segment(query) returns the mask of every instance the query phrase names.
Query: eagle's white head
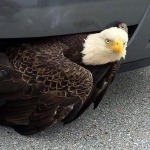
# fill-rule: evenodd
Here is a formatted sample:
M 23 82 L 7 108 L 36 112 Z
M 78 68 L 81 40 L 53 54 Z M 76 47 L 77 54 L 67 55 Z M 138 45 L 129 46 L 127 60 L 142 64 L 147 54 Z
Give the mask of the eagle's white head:
M 105 64 L 107 63 L 116 61 L 122 59 L 120 58 L 125 58 L 126 54 L 126 50 L 128 39 L 128 35 L 123 29 L 115 27 L 111 27 L 111 28 L 103 30 L 102 32 L 94 34 L 88 35 L 87 39 L 85 40 L 84 47 L 83 51 L 81 52 L 83 55 L 82 60 L 84 64 L 89 65 L 98 65 Z

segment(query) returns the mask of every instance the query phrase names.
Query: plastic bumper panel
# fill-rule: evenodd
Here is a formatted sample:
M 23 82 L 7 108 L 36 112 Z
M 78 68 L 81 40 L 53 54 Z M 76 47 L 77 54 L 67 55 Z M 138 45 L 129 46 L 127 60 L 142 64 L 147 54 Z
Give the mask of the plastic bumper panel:
M 134 25 L 139 23 L 146 10 L 150 0 L 89 0 L 56 0 L 33 0 L 29 1 L 19 0 L 0 0 L 0 38 L 12 38 L 35 37 L 50 36 L 59 35 L 79 33 L 99 31 L 116 24 L 118 22 L 124 22 L 130 25 Z

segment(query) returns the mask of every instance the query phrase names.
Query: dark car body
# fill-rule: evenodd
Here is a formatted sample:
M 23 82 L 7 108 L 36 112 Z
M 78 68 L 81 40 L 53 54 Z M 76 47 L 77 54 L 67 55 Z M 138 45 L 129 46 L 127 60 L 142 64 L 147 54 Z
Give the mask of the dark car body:
M 127 50 L 127 56 L 121 67 L 120 71 L 126 71 L 150 65 L 150 4 L 150 0 L 29 0 L 0 0 L 0 41 L 5 39 L 16 38 L 30 38 L 51 36 L 82 33 L 88 32 L 92 33 L 94 32 L 98 32 L 108 27 L 116 25 L 121 22 L 125 22 L 128 26 L 129 30 L 129 35 L 130 39 Z

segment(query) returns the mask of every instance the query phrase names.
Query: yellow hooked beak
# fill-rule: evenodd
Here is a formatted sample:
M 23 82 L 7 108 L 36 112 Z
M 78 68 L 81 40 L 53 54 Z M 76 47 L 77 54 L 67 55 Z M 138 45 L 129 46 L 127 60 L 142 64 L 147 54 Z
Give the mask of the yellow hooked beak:
M 117 40 L 111 45 L 111 49 L 115 50 L 114 51 L 119 53 L 119 55 L 122 55 L 123 49 L 124 48 L 123 43 L 121 40 Z

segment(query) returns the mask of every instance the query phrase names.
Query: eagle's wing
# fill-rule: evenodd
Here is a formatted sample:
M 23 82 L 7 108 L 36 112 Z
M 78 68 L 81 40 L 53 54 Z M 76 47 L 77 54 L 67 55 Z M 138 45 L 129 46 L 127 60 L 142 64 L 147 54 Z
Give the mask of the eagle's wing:
M 30 134 L 35 133 L 65 118 L 69 121 L 71 119 L 76 115 L 89 95 L 91 91 L 93 83 L 92 74 L 86 69 L 74 63 L 68 59 L 63 56 L 62 50 L 68 48 L 64 44 L 57 42 L 57 43 L 48 41 L 34 44 L 26 44 L 9 49 L 7 55 L 9 59 L 10 63 L 5 59 L 5 61 L 0 61 L 0 66 L 1 74 L 0 81 L 4 85 L 6 84 L 10 86 L 3 90 L 2 85 L 0 87 L 1 91 L 0 102 L 0 123 L 14 126 L 15 130 L 22 134 Z
M 94 104 L 94 108 L 96 108 L 102 99 L 106 92 L 108 88 L 114 79 L 114 77 L 115 77 L 120 65 L 120 61 L 116 61 L 118 62 L 115 62 L 99 66 L 83 66 L 87 69 L 92 73 L 93 79 L 93 88 L 90 95 L 74 118 L 73 119 L 73 120 L 77 119 L 80 115 L 82 115 L 87 108 L 93 103 Z

